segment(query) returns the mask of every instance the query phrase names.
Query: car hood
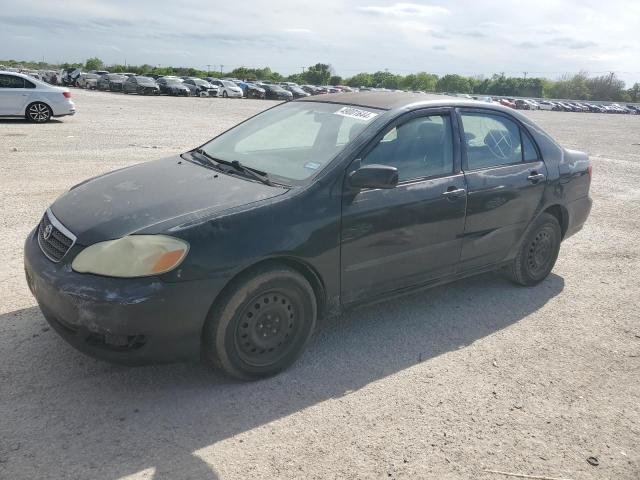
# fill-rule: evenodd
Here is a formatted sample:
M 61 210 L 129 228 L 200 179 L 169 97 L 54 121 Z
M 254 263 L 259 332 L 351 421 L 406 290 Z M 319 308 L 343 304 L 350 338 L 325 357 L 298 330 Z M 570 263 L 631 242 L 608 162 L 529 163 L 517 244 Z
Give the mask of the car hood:
M 55 201 L 51 208 L 55 217 L 76 236 L 78 244 L 85 245 L 144 231 L 156 234 L 149 228 L 161 223 L 163 229 L 191 220 L 280 195 L 288 191 L 283 187 L 270 186 L 209 169 L 176 156 L 140 164 L 90 179 L 74 187 Z

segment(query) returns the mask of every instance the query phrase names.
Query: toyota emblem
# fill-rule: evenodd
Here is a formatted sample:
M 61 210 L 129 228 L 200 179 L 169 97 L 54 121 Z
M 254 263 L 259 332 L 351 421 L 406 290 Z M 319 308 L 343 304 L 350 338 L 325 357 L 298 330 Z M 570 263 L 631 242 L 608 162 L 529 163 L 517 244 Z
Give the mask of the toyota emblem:
M 43 237 L 46 241 L 47 240 L 49 239 L 51 235 L 53 230 L 53 226 L 50 224 L 48 224 L 45 228 L 43 233 Z

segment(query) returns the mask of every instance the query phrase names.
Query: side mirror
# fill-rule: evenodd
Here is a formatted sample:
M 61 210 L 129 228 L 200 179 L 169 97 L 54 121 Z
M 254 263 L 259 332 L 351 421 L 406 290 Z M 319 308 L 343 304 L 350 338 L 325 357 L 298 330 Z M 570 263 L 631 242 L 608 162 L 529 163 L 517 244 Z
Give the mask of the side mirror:
M 398 173 L 397 168 L 389 166 L 376 164 L 363 166 L 349 175 L 349 181 L 351 186 L 357 188 L 365 188 L 388 189 L 394 188 L 398 182 Z

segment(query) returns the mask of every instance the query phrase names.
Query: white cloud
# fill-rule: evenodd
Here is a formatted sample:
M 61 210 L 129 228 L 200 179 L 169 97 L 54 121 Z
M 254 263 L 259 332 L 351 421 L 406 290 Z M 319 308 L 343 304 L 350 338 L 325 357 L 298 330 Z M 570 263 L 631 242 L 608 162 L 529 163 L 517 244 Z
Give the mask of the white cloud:
M 312 30 L 305 28 L 288 28 L 283 30 L 288 33 L 301 34 L 308 34 L 312 33 Z
M 536 0 L 536 8 L 522 8 L 521 3 L 508 0 L 486 0 L 480 3 L 461 0 L 325 0 L 300 4 L 299 0 L 276 0 L 265 10 L 262 0 L 244 0 L 242 13 L 234 3 L 216 2 L 215 9 L 209 0 L 182 0 L 178 2 L 160 2 L 151 0 L 66 0 L 64 9 L 49 0 L 21 0 L 19 9 L 0 9 L 0 59 L 40 59 L 75 62 L 98 56 L 108 63 L 155 64 L 206 68 L 207 64 L 225 65 L 225 69 L 238 66 L 269 67 L 284 74 L 301 72 L 301 67 L 319 62 L 332 64 L 337 74 L 349 76 L 362 71 L 388 70 L 400 74 L 422 71 L 488 76 L 494 73 L 541 75 L 555 78 L 564 72 L 591 71 L 616 71 L 629 84 L 640 81 L 640 36 L 637 32 L 640 4 L 637 0 L 609 0 L 603 5 L 600 0 Z M 20 36 L 36 40 L 20 40 Z
M 366 6 L 358 7 L 358 10 L 362 12 L 367 13 L 400 17 L 415 17 L 413 16 L 425 17 L 440 14 L 449 14 L 451 11 L 446 8 L 438 6 L 409 3 L 397 3 L 390 6 Z

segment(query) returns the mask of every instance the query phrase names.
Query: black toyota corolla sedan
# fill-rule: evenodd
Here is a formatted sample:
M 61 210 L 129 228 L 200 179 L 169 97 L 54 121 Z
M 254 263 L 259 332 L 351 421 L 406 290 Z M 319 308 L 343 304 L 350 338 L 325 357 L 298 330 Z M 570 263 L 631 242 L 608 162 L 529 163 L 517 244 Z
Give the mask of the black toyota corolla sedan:
M 25 243 L 25 266 L 28 283 L 44 315 L 56 331 L 79 350 L 102 359 L 130 364 L 200 358 L 230 375 L 247 380 L 275 374 L 293 363 L 303 350 L 320 317 L 336 314 L 345 308 L 501 268 L 518 284 L 532 286 L 544 280 L 553 268 L 562 241 L 582 228 L 590 211 L 591 164 L 585 153 L 564 149 L 526 116 L 502 106 L 436 95 L 370 92 L 318 96 L 274 106 L 189 152 L 115 171 L 77 184 L 53 203 Z

